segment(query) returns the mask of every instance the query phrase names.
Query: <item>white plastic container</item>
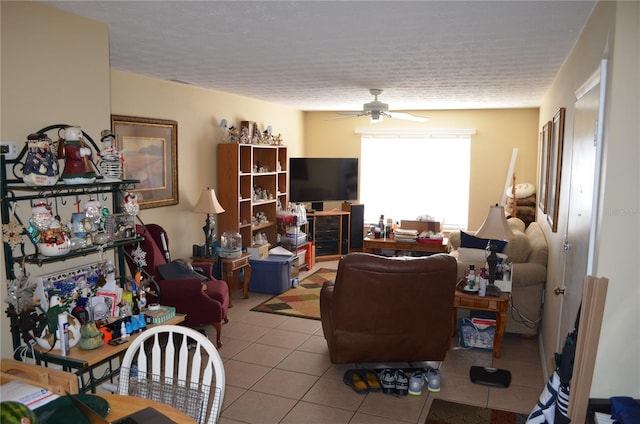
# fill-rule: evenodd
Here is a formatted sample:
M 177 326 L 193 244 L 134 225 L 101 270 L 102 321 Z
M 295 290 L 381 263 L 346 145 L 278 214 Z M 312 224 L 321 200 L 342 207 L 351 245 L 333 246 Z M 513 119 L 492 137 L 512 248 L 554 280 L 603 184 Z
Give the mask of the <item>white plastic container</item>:
M 60 340 L 60 347 L 61 355 L 64 356 L 68 355 L 70 351 L 69 336 L 69 325 L 67 317 L 67 313 L 62 313 L 58 315 L 58 336 Z

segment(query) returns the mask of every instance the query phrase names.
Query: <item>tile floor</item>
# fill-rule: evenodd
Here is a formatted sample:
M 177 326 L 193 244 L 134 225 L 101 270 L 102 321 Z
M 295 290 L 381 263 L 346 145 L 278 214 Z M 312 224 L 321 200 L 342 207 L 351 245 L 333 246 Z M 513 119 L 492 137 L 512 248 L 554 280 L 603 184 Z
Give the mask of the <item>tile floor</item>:
M 456 339 L 441 366 L 441 392 L 429 393 L 425 387 L 421 396 L 398 397 L 381 393 L 357 394 L 342 382 L 343 373 L 354 364 L 331 364 L 322 332 L 320 321 L 249 311 L 253 307 L 272 296 L 264 294 L 250 293 L 249 299 L 242 299 L 241 290 L 233 290 L 234 307 L 229 310 L 229 323 L 223 326 L 223 346 L 219 352 L 224 361 L 226 376 L 226 389 L 220 423 L 279 423 L 392 424 L 407 423 L 422 424 L 426 419 L 432 399 L 436 398 L 524 413 L 530 412 L 541 392 L 545 382 L 541 366 L 537 341 L 507 334 L 503 339 L 502 358 L 493 359 L 491 352 L 457 349 Z M 468 374 L 471 365 L 490 366 L 511 370 L 512 382 L 509 388 L 494 388 L 471 383 Z M 336 268 L 336 262 L 322 262 L 315 267 Z M 206 332 L 211 337 L 216 331 L 209 327 Z M 301 273 L 301 279 L 310 273 Z

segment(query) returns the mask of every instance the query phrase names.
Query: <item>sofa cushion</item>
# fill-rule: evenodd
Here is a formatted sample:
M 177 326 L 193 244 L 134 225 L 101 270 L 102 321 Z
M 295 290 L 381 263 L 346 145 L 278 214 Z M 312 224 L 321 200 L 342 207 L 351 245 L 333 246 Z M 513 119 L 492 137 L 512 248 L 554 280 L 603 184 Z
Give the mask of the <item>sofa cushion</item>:
M 470 248 L 477 249 L 486 249 L 489 239 L 480 238 L 462 231 L 460 233 L 460 247 Z M 492 241 L 497 245 L 497 252 L 503 252 L 507 242 L 502 240 L 496 240 Z
M 525 232 L 526 225 L 522 219 L 516 217 L 512 217 L 507 220 L 507 223 L 510 228 L 513 232 L 519 231 L 521 232 Z
M 514 235 L 505 248 L 504 253 L 508 256 L 509 260 L 514 263 L 520 263 L 527 262 L 531 249 L 530 243 L 528 238 L 523 231 L 514 231 Z
M 539 223 L 533 221 L 526 230 L 526 234 L 530 243 L 531 249 L 530 256 L 527 261 L 529 262 L 535 263 L 546 267 L 548 259 L 548 247 L 544 233 Z
M 482 263 L 486 262 L 486 258 L 488 254 L 487 249 L 479 249 L 460 247 L 457 251 L 457 259 L 463 262 L 478 263 Z M 503 253 L 497 253 L 497 256 L 506 260 L 508 256 Z

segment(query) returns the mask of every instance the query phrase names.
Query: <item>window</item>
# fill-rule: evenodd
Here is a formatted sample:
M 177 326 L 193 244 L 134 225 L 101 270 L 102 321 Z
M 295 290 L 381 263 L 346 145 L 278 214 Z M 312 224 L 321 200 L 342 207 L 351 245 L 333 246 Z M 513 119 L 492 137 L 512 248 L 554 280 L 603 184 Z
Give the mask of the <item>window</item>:
M 360 200 L 365 206 L 365 222 L 377 223 L 381 214 L 398 222 L 403 219 L 415 220 L 420 216 L 428 215 L 444 223 L 444 229 L 466 229 L 468 218 L 470 163 L 470 136 L 423 136 L 363 136 L 361 146 L 361 183 Z

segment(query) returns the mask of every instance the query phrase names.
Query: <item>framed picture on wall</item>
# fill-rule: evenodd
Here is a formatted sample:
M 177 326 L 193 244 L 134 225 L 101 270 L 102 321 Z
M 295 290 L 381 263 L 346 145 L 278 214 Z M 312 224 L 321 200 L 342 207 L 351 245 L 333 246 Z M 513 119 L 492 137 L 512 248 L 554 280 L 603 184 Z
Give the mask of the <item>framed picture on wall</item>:
M 562 167 L 562 160 L 564 132 L 565 108 L 560 108 L 553 118 L 550 144 L 549 179 L 547 207 L 547 219 L 553 232 L 557 232 L 558 211 L 560 191 Z
M 552 122 L 548 121 L 543 127 L 540 136 L 541 149 L 540 164 L 540 177 L 538 186 L 539 188 L 538 204 L 542 212 L 546 214 L 548 210 L 547 203 L 549 179 L 550 144 Z
M 111 115 L 112 132 L 116 137 L 118 148 L 124 156 L 123 171 L 123 178 L 139 181 L 133 191 L 138 195 L 138 202 L 141 209 L 165 206 L 178 204 L 177 131 L 177 121 L 116 115 Z

